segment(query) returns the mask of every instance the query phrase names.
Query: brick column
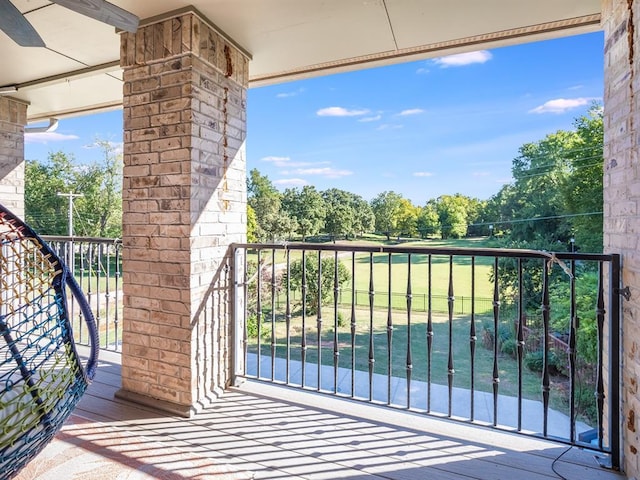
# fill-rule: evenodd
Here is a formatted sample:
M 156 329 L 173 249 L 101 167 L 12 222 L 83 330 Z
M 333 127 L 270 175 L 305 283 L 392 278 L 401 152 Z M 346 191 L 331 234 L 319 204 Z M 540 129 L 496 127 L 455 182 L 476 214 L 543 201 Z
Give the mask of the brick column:
M 7 97 L 0 96 L 0 202 L 20 217 L 24 217 L 24 127 L 27 122 L 27 104 L 21 101 Z
M 629 477 L 640 477 L 640 444 L 639 437 L 640 397 L 638 391 L 640 375 L 640 223 L 638 216 L 640 209 L 640 169 L 638 153 L 640 118 L 640 47 L 638 40 L 640 29 L 640 0 L 602 0 L 602 23 L 605 33 L 605 80 L 604 103 L 605 108 L 604 125 L 605 132 L 604 169 L 604 251 L 622 254 L 623 272 L 623 285 L 630 287 L 631 297 L 630 301 L 623 300 L 622 327 L 622 426 L 623 468 Z
M 248 82 L 248 57 L 196 13 L 183 11 L 141 27 L 136 34 L 123 33 L 121 40 L 121 63 L 124 68 L 123 276 L 124 294 L 122 373 L 122 388 L 117 395 L 122 398 L 150 404 L 188 417 L 212 396 L 218 395 L 230 380 L 230 316 L 229 245 L 246 239 L 246 169 L 245 165 L 246 93 Z

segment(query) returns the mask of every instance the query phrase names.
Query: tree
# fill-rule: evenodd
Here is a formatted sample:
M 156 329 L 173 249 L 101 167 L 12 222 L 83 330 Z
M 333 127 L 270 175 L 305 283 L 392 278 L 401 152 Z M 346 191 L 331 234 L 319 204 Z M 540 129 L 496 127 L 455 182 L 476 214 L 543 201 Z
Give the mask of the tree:
M 510 184 L 506 184 L 494 195 L 487 201 L 484 210 L 484 217 L 486 221 L 494 226 L 494 232 L 500 232 L 509 236 L 511 227 L 511 220 L 518 218 L 516 194 L 514 187 Z
M 82 173 L 76 176 L 76 190 L 84 195 L 76 200 L 78 210 L 82 212 L 83 223 L 77 227 L 79 234 L 89 236 L 112 237 L 119 237 L 122 233 L 122 172 L 123 164 L 122 155 L 111 142 L 98 140 L 93 144 L 102 152 L 102 159 L 92 164 L 81 168 Z
M 570 165 L 568 152 L 574 149 L 578 138 L 576 132 L 561 131 L 546 136 L 538 142 L 525 144 L 519 150 L 519 156 L 513 160 L 512 173 L 515 179 L 514 186 L 515 211 L 519 217 L 511 226 L 511 239 L 516 240 L 531 241 L 537 238 L 552 242 L 566 242 L 570 235 L 570 225 L 565 216 L 565 203 L 560 187 L 565 184 L 568 178 Z
M 39 234 L 64 235 L 68 234 L 67 215 L 68 208 L 64 198 L 58 196 L 57 192 L 67 192 L 75 189 L 73 158 L 61 152 L 56 152 L 49 155 L 47 162 L 40 162 L 36 160 L 27 160 L 25 167 L 25 219 Z
M 122 233 L 122 157 L 111 143 L 99 140 L 94 144 L 102 151 L 102 158 L 89 164 L 77 164 L 71 156 L 61 152 L 51 153 L 46 162 L 27 160 L 25 170 L 25 215 L 27 220 L 40 234 L 63 235 L 68 234 L 68 216 L 69 200 L 57 194 L 71 192 L 83 195 L 73 201 L 75 223 L 74 234 L 81 236 L 108 237 L 120 237 Z
M 603 200 L 603 165 L 604 161 L 603 148 L 604 143 L 603 112 L 601 107 L 594 105 L 585 116 L 580 117 L 573 123 L 576 127 L 576 138 L 573 149 L 566 153 L 570 163 L 568 176 L 561 187 L 562 198 L 566 207 L 566 212 L 572 215 L 569 220 L 575 241 L 583 251 L 601 253 L 603 244 L 603 224 L 602 220 Z
M 333 299 L 334 291 L 335 287 L 340 287 L 349 281 L 351 277 L 349 271 L 345 265 L 339 261 L 337 264 L 337 283 L 336 280 L 336 261 L 334 257 L 325 257 L 321 259 L 320 283 L 318 268 L 319 263 L 317 255 L 310 253 L 306 253 L 304 269 L 301 260 L 292 261 L 289 272 L 289 277 L 290 287 L 294 290 L 301 290 L 304 276 L 306 293 L 305 295 L 306 313 L 312 315 L 317 313 L 319 306 L 326 304 Z M 287 284 L 286 274 L 283 280 L 283 284 Z
M 297 222 L 287 214 L 282 208 L 281 195 L 266 176 L 261 175 L 257 169 L 251 169 L 248 180 L 248 204 L 255 211 L 258 227 L 255 231 L 258 241 L 278 240 L 290 237 L 297 229 Z
M 326 233 L 330 234 L 334 241 L 336 237 L 341 235 L 348 236 L 355 232 L 356 224 L 356 214 L 353 207 L 353 202 L 352 194 L 343 190 L 332 188 L 321 193 L 325 203 L 326 213 L 324 229 Z
M 254 243 L 258 241 L 257 233 L 258 227 L 257 219 L 255 212 L 251 206 L 247 203 L 247 242 Z
M 461 238 L 467 235 L 468 219 L 468 198 L 458 194 L 454 195 L 443 195 L 438 198 L 435 203 L 436 209 L 439 218 L 441 234 L 442 238 Z
M 577 351 L 579 359 L 590 364 L 597 364 L 597 323 L 596 314 L 597 310 L 598 274 L 593 271 L 579 271 L 579 280 L 575 282 L 576 293 L 575 291 L 576 312 L 579 319 L 577 337 Z M 569 332 L 571 325 L 571 296 L 568 282 L 562 283 L 558 282 L 550 287 L 550 300 L 554 307 L 551 313 L 551 327 L 554 332 L 563 333 Z
M 466 207 L 468 228 L 467 226 L 467 235 L 472 236 L 485 236 L 488 229 L 485 212 L 487 201 L 482 201 L 476 198 L 464 197 L 467 201 Z
M 397 226 L 399 233 L 404 234 L 410 237 L 414 237 L 418 234 L 417 226 L 417 222 L 421 209 L 413 205 L 409 199 L 401 198 L 400 205 L 398 213 Z
M 403 196 L 392 191 L 386 191 L 377 195 L 371 202 L 371 207 L 375 217 L 375 227 L 377 231 L 386 235 L 388 240 L 390 240 L 390 236 L 399 233 L 398 224 L 402 207 Z
M 525 144 L 519 150 L 519 155 L 513 160 L 512 171 L 515 180 L 512 185 L 505 185 L 488 203 L 483 217 L 505 232 L 511 241 L 525 246 L 529 243 L 551 245 L 551 250 L 568 249 L 570 237 L 574 237 L 577 245 L 585 251 L 602 252 L 603 166 L 603 111 L 598 105 L 594 105 L 587 114 L 574 120 L 575 131 L 558 131 L 545 137 L 539 141 Z
M 420 211 L 416 222 L 416 226 L 421 238 L 426 238 L 431 235 L 435 235 L 439 230 L 439 219 L 435 203 L 429 201 Z
M 297 223 L 297 231 L 305 242 L 307 236 L 317 235 L 324 225 L 326 210 L 325 202 L 321 194 L 312 186 L 304 186 L 301 190 L 295 189 L 286 189 L 282 198 L 282 207 L 290 217 L 295 219 Z
M 375 216 L 368 202 L 358 195 L 351 194 L 350 200 L 351 207 L 354 215 L 353 232 L 356 235 L 361 235 L 368 232 L 372 232 L 375 227 Z

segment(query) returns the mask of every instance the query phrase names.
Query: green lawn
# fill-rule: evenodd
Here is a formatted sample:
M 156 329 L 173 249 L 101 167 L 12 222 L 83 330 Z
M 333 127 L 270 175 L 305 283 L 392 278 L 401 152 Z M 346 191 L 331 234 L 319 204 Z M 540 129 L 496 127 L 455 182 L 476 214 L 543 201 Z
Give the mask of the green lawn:
M 406 312 L 392 312 L 393 330 L 389 346 L 387 323 L 387 312 L 383 310 L 374 310 L 373 328 L 370 327 L 369 310 L 361 309 L 356 310 L 356 326 L 355 349 L 351 349 L 350 310 L 339 308 L 342 318 L 338 330 L 339 367 L 350 369 L 353 354 L 357 371 L 368 371 L 370 332 L 373 339 L 374 373 L 389 375 L 388 353 L 391 352 L 391 376 L 406 378 L 407 364 L 408 333 L 411 332 L 412 381 L 427 381 L 430 367 L 431 382 L 435 384 L 448 385 L 449 337 L 449 321 L 447 315 L 434 315 L 432 319 L 433 339 L 431 357 L 427 348 L 427 319 L 425 314 L 412 313 L 411 324 L 409 329 Z M 471 383 L 470 316 L 455 316 L 451 325 L 452 332 L 451 351 L 455 373 L 453 379 L 454 387 L 470 389 Z M 493 320 L 485 316 L 476 319 L 476 331 L 477 339 L 473 358 L 474 364 L 473 380 L 475 391 L 492 392 L 494 352 L 491 340 L 483 342 L 484 325 L 493 332 Z M 499 395 L 518 396 L 519 375 L 517 360 L 500 352 L 497 357 L 499 373 Z M 323 322 L 320 344 L 323 365 L 333 366 L 334 328 L 335 316 L 332 308 L 326 307 L 322 313 Z M 542 384 L 541 375 L 528 369 L 523 365 L 521 370 L 522 394 L 525 399 L 542 401 Z M 568 413 L 568 394 L 566 377 L 552 377 L 550 407 Z M 318 357 L 317 316 L 306 316 L 307 363 L 316 365 Z M 296 312 L 292 318 L 290 330 L 290 359 L 301 361 L 302 327 L 300 312 Z M 287 333 L 283 315 L 278 314 L 275 322 L 276 356 L 282 358 L 287 357 L 286 344 Z M 261 354 L 269 357 L 271 350 L 271 321 L 269 316 L 262 324 Z M 257 353 L 257 338 L 249 338 L 249 352 Z
M 389 279 L 389 268 L 391 272 L 392 307 L 397 308 L 406 308 L 406 294 L 410 285 L 414 307 L 421 310 L 426 310 L 429 290 L 429 255 L 411 255 L 411 274 L 409 279 L 408 254 L 395 254 L 391 256 L 391 268 L 389 264 L 389 255 L 384 253 L 371 254 L 357 254 L 355 261 L 355 272 L 352 272 L 352 279 L 357 290 L 368 294 L 371 276 L 371 262 L 373 262 L 373 283 L 376 294 L 376 306 L 384 306 L 388 305 Z M 472 292 L 471 261 L 471 257 L 456 257 L 452 264 L 453 290 L 456 301 L 470 301 Z M 449 288 L 450 274 L 449 257 L 431 256 L 431 287 L 432 301 L 438 297 L 447 297 Z M 493 294 L 493 285 L 490 280 L 491 259 L 477 258 L 475 264 L 475 298 L 490 299 Z M 351 270 L 351 258 L 341 258 L 342 262 Z M 343 292 L 351 292 L 351 283 L 343 286 Z M 487 311 L 488 306 L 485 301 L 482 306 L 482 311 Z M 446 304 L 446 298 L 439 298 L 440 303 Z M 445 311 L 440 307 L 438 311 Z M 359 299 L 358 304 L 363 304 Z
M 340 303 L 351 303 L 352 285 L 355 284 L 356 296 L 356 305 L 365 307 L 369 305 L 369 288 L 372 275 L 375 294 L 374 299 L 375 306 L 381 308 L 386 307 L 389 302 L 389 253 L 379 253 L 355 252 L 355 259 L 350 252 L 339 252 L 339 259 L 347 268 L 352 279 L 340 288 Z M 413 308 L 420 311 L 426 311 L 428 306 L 429 280 L 429 259 L 431 262 L 431 284 L 432 306 L 435 311 L 446 312 L 450 273 L 449 257 L 440 255 L 411 254 L 411 273 L 410 277 Z M 457 256 L 453 259 L 452 273 L 453 277 L 454 309 L 457 314 L 470 313 L 472 288 L 471 257 Z M 490 312 L 494 286 L 490 279 L 493 259 L 478 256 L 475 260 L 475 283 L 476 313 Z M 406 299 L 409 277 L 408 254 L 392 254 L 391 259 L 391 295 L 393 308 L 406 308 Z M 406 242 L 406 246 L 447 247 L 469 247 L 478 248 L 487 246 L 487 239 L 466 239 L 464 240 L 433 240 Z M 270 265 L 274 262 L 283 271 L 286 265 L 285 251 L 276 250 L 273 256 L 271 251 L 262 252 L 260 258 L 268 274 L 271 270 Z M 360 241 L 339 241 L 339 245 L 354 246 L 359 245 L 380 246 L 382 242 Z M 290 251 L 290 263 L 301 259 L 302 251 Z M 257 256 L 256 252 L 250 252 L 247 258 L 255 264 Z M 323 252 L 322 258 L 334 258 L 335 252 Z M 300 301 L 300 292 L 292 291 L 293 301 Z M 283 302 L 286 294 L 281 290 L 277 301 Z M 317 257 L 317 252 L 309 251 L 306 255 Z M 310 250 L 315 245 L 310 244 Z
M 446 385 L 448 380 L 449 337 L 449 321 L 446 315 L 434 315 L 432 319 L 433 339 L 431 357 L 429 358 L 427 347 L 427 315 L 412 314 L 411 328 L 407 326 L 407 312 L 396 312 L 392 314 L 393 329 L 390 349 L 388 340 L 387 311 L 375 310 L 372 333 L 374 349 L 374 373 L 385 374 L 389 372 L 388 352 L 391 351 L 391 374 L 396 377 L 406 377 L 408 334 L 410 330 L 411 338 L 412 379 L 426 382 L 430 364 L 432 382 Z M 355 355 L 356 370 L 368 371 L 370 327 L 369 311 L 361 309 L 356 310 L 356 327 L 355 350 L 351 350 L 350 313 L 343 309 L 341 313 L 343 320 L 338 328 L 339 367 L 351 368 L 351 355 Z M 470 317 L 454 317 L 452 324 L 452 354 L 455 368 L 454 383 L 456 387 L 470 388 L 471 378 Z M 483 324 L 490 325 L 489 318 L 476 318 L 477 340 L 476 344 L 474 374 L 476 390 L 491 392 L 493 387 L 493 350 L 485 348 L 482 344 Z M 500 376 L 500 394 L 516 396 L 518 391 L 518 375 L 517 362 L 509 356 L 499 355 L 498 361 Z M 321 338 L 323 363 L 333 366 L 334 314 L 332 308 L 323 308 L 323 328 Z M 307 362 L 316 363 L 318 351 L 316 316 L 306 316 Z M 526 398 L 541 399 L 541 381 L 539 375 L 523 368 L 523 394 Z M 297 315 L 292 318 L 290 334 L 291 360 L 300 360 L 302 335 L 301 316 Z M 276 328 L 277 356 L 286 357 L 286 323 L 280 318 L 275 322 Z M 261 341 L 263 354 L 269 354 L 271 325 L 268 320 L 262 323 L 267 332 Z M 250 351 L 256 351 L 257 343 L 255 337 L 251 342 Z
M 354 257 L 349 253 L 339 256 L 353 278 L 340 290 L 338 337 L 339 367 L 350 368 L 353 357 L 356 370 L 369 371 L 369 343 L 372 338 L 375 373 L 395 376 L 406 377 L 407 357 L 410 352 L 413 380 L 426 381 L 429 374 L 433 383 L 446 385 L 448 381 L 448 365 L 450 349 L 449 332 L 451 327 L 451 355 L 455 372 L 453 379 L 454 387 L 469 388 L 472 382 L 470 336 L 471 311 L 470 300 L 472 288 L 471 257 L 457 256 L 452 261 L 454 304 L 454 317 L 450 326 L 446 313 L 450 274 L 450 258 L 446 256 L 431 256 L 431 292 L 433 303 L 433 341 L 431 354 L 427 349 L 427 301 L 429 290 L 429 255 L 411 254 L 411 326 L 408 327 L 407 302 L 408 254 L 395 254 L 391 257 L 392 335 L 389 343 L 388 331 L 389 255 L 385 253 L 356 253 Z M 475 261 L 474 285 L 476 298 L 476 341 L 473 379 L 476 390 L 489 392 L 493 391 L 493 323 L 492 310 L 493 284 L 490 279 L 494 259 L 478 257 Z M 499 353 L 497 360 L 499 372 L 499 394 L 517 396 L 520 379 L 524 399 L 542 400 L 542 383 L 540 374 L 523 367 L 520 374 L 517 361 L 509 355 Z M 334 330 L 335 316 L 332 296 L 328 305 L 323 306 L 321 340 L 322 364 L 333 365 Z M 292 360 L 301 360 L 301 292 L 292 292 L 292 319 L 289 333 L 291 348 L 289 353 Z M 275 306 L 276 356 L 286 357 L 285 292 L 279 292 Z M 567 377 L 558 376 L 552 380 L 551 407 L 567 411 Z M 306 322 L 307 362 L 316 364 L 318 356 L 316 317 L 307 315 Z M 410 242 L 411 246 L 423 245 L 437 247 L 486 247 L 487 239 L 470 240 Z M 269 284 L 263 282 L 263 333 L 269 333 L 271 328 L 271 296 Z M 350 330 L 352 281 L 357 291 L 355 348 L 350 347 L 352 340 Z M 502 309 L 500 330 L 513 328 L 514 314 Z M 373 325 L 370 327 L 369 288 L 371 270 L 373 274 L 374 296 Z M 261 353 L 269 356 L 271 337 L 262 338 Z M 250 351 L 257 352 L 257 338 L 252 338 L 249 345 Z M 249 315 L 255 315 L 255 303 L 249 301 Z M 300 252 L 292 252 L 291 259 L 300 258 Z M 484 331 L 490 334 L 482 345 Z M 322 255 L 332 256 L 334 252 L 327 252 Z M 389 368 L 389 351 L 392 356 Z

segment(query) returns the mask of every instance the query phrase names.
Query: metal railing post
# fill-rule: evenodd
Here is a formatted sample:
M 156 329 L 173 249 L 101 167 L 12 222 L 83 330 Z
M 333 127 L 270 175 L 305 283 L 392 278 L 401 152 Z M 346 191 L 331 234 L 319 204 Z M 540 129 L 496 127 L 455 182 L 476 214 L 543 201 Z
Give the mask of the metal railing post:
M 245 374 L 244 355 L 244 319 L 245 305 L 243 301 L 245 284 L 240 275 L 245 275 L 238 266 L 239 262 L 238 256 L 241 249 L 233 247 L 231 258 L 231 274 L 233 277 L 233 284 L 232 303 L 233 307 L 232 314 L 233 327 L 232 328 L 233 336 L 231 344 L 232 371 L 231 383 L 236 386 L 242 383 Z
M 610 436 L 611 460 L 611 469 L 620 470 L 621 466 L 621 455 L 620 422 L 621 416 L 620 387 L 620 371 L 621 367 L 620 356 L 620 340 L 621 304 L 620 299 L 621 289 L 621 260 L 619 254 L 613 254 L 610 264 L 610 309 L 609 316 L 610 320 L 609 337 L 609 355 L 610 359 L 609 366 L 609 384 Z

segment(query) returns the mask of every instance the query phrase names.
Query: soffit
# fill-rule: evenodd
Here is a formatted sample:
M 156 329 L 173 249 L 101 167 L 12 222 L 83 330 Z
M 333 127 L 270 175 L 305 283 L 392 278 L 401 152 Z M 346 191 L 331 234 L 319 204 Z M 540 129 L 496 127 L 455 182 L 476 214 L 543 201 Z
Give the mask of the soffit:
M 192 6 L 251 56 L 250 85 L 256 85 L 373 66 L 586 32 L 599 29 L 600 0 L 377 0 L 112 0 L 113 3 L 138 15 L 143 21 L 179 9 Z M 47 48 L 27 48 L 17 46 L 0 31 L 0 56 L 3 66 L 0 70 L 0 87 L 17 85 L 15 97 L 30 102 L 29 118 L 33 120 L 54 115 L 64 115 L 120 106 L 121 100 L 119 57 L 120 49 L 119 36 L 113 28 L 44 0 L 11 0 L 35 27 L 47 44 Z

